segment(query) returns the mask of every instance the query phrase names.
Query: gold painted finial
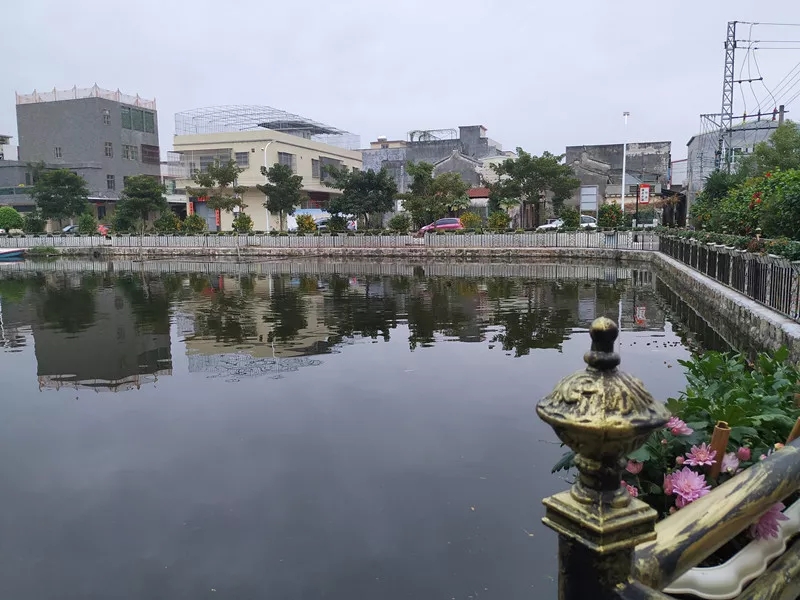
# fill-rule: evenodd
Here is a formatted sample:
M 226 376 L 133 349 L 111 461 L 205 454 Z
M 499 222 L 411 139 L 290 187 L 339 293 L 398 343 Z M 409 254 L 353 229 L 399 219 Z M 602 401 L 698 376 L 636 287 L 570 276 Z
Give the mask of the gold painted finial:
M 610 319 L 605 317 L 599 317 L 593 321 L 590 331 L 592 341 L 591 350 L 584 355 L 584 361 L 592 368 L 602 371 L 612 370 L 620 364 L 620 360 L 619 355 L 614 352 L 614 345 L 619 333 L 616 323 Z

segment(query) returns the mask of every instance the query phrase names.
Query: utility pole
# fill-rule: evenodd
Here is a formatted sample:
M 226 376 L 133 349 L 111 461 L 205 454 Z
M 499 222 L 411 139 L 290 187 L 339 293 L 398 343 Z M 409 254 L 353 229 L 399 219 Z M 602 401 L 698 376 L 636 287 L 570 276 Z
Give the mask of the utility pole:
M 783 124 L 784 123 L 785 107 L 784 105 L 780 105 L 778 111 L 778 124 L 779 126 Z
M 624 216 L 625 206 L 625 187 L 626 165 L 627 137 L 627 128 L 628 118 L 630 114 L 627 110 L 623 114 L 625 129 L 623 147 L 623 154 L 622 171 L 620 196 L 621 211 Z
M 736 43 L 736 21 L 727 22 L 727 34 L 725 44 L 725 58 L 720 129 L 718 139 L 717 152 L 715 156 L 715 169 L 720 169 L 724 158 L 726 171 L 730 171 L 730 148 L 732 136 L 732 131 L 734 88 L 734 67 Z M 726 134 L 728 137 L 726 145 Z

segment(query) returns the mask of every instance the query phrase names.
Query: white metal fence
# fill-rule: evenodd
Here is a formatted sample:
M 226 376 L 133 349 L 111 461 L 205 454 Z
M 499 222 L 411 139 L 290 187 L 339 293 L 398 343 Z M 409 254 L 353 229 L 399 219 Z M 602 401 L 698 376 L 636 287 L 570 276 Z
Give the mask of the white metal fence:
M 539 233 L 527 232 L 523 233 L 485 234 L 431 234 L 419 239 L 409 235 L 322 234 L 318 235 L 197 235 L 193 236 L 175 235 L 115 236 L 45 235 L 0 236 L 0 248 L 16 248 L 25 249 L 37 247 L 73 248 L 138 248 L 191 249 L 214 248 L 288 248 L 306 249 L 347 248 L 394 248 L 417 247 L 444 248 L 588 248 L 656 250 L 658 246 L 657 236 L 650 233 L 618 232 L 555 232 Z

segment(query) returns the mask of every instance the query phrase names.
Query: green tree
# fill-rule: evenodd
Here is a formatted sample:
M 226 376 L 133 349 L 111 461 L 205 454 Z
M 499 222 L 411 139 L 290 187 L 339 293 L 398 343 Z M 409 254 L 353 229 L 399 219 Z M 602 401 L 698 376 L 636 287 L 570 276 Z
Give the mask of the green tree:
M 206 231 L 206 221 L 200 216 L 196 214 L 193 214 L 186 217 L 181 226 L 184 233 L 191 234 L 201 233 Z
M 257 189 L 266 195 L 264 205 L 270 213 L 276 213 L 279 215 L 280 231 L 286 230 L 285 216 L 294 214 L 295 210 L 306 196 L 303 190 L 303 181 L 301 176 L 294 174 L 290 166 L 277 163 L 268 169 L 261 167 L 261 172 L 267 179 L 267 183 L 256 185 Z
M 791 121 L 787 121 L 774 130 L 769 139 L 756 145 L 753 152 L 742 160 L 737 171 L 741 178 L 762 176 L 769 172 L 780 170 L 800 169 L 800 129 L 797 124 Z
M 622 227 L 624 217 L 620 205 L 615 203 L 607 203 L 600 206 L 598 214 L 598 226 L 602 228 L 607 228 L 614 229 Z
M 580 214 L 576 208 L 570 206 L 562 208 L 560 216 L 563 223 L 564 228 L 569 229 L 577 229 L 580 225 Z
M 128 176 L 115 211 L 115 223 L 139 224 L 140 235 L 144 234 L 147 221 L 151 213 L 169 210 L 165 195 L 165 187 L 156 179 L 147 175 Z M 143 242 L 140 236 L 139 241 L 141 255 Z
M 83 212 L 89 195 L 85 180 L 68 169 L 56 169 L 58 170 L 44 171 L 40 172 L 31 192 L 38 208 L 45 219 L 54 219 L 58 221 L 60 227 L 64 219 L 73 217 Z
M 408 213 L 402 212 L 393 215 L 388 222 L 388 228 L 392 231 L 404 234 L 408 232 L 411 226 L 411 220 Z
M 413 163 L 409 162 L 407 166 L 407 173 L 411 175 L 413 179 L 408 192 L 402 196 L 404 210 L 408 212 L 417 227 L 423 226 L 449 214 L 455 214 L 466 209 L 470 206 L 467 192 L 469 185 L 463 181 L 458 173 L 450 172 L 440 174 L 434 177 L 433 172 L 434 166 L 425 162 Z
M 339 169 L 335 167 L 327 166 L 325 171 L 331 176 L 331 180 L 325 182 L 327 186 L 341 190 L 342 194 L 331 199 L 329 210 L 332 214 L 353 215 L 363 216 L 366 229 L 370 227 L 370 216 L 381 216 L 392 209 L 397 195 L 397 189 L 396 184 L 386 169 L 382 168 L 377 172 L 372 170 L 364 171 L 350 171 L 345 167 Z
M 302 214 L 297 217 L 297 229 L 299 233 L 311 233 L 315 232 L 317 228 L 316 223 L 312 215 L 308 214 Z
M 232 226 L 234 231 L 238 233 L 248 233 L 252 232 L 253 228 L 253 221 L 251 217 L 243 212 L 239 212 L 233 220 Z
M 220 210 L 231 214 L 235 212 L 244 213 L 244 194 L 247 188 L 237 184 L 238 176 L 244 169 L 240 168 L 234 160 L 230 160 L 226 163 L 217 162 L 208 166 L 205 171 L 197 171 L 193 176 L 193 180 L 197 187 L 190 188 L 190 193 L 195 196 L 207 198 L 207 206 L 213 210 Z
M 78 229 L 81 234 L 91 235 L 92 234 L 97 233 L 98 224 L 97 220 L 93 214 L 87 210 L 81 214 L 78 220 Z
M 510 158 L 498 164 L 492 164 L 491 167 L 498 176 L 498 181 L 490 184 L 490 197 L 497 206 L 501 199 L 517 199 L 521 204 L 522 219 L 521 224 L 526 227 L 538 225 L 542 217 L 541 203 L 547 192 L 551 192 L 556 205 L 562 204 L 580 184 L 571 167 L 562 163 L 565 155 L 554 155 L 546 151 L 540 156 L 532 155 L 517 147 L 517 158 Z
M 163 211 L 159 217 L 154 221 L 153 225 L 157 232 L 162 233 L 174 233 L 180 230 L 181 223 L 179 217 L 173 211 L 169 210 L 170 211 Z
M 24 229 L 25 221 L 21 214 L 15 209 L 9 206 L 2 206 L 0 209 L 0 229 L 3 229 L 7 232 L 13 229 Z
M 690 218 L 695 227 L 701 228 L 705 226 L 710 226 L 713 217 L 717 215 L 720 202 L 735 188 L 744 182 L 744 176 L 743 172 L 729 173 L 717 169 L 706 178 L 703 189 L 692 204 L 690 211 Z
M 27 233 L 42 233 L 45 231 L 46 223 L 39 210 L 34 210 L 26 214 L 23 229 Z

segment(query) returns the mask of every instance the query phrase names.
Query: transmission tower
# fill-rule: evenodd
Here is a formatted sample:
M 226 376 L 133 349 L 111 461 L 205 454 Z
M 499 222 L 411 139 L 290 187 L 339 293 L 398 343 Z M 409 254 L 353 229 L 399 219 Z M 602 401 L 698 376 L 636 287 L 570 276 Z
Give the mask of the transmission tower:
M 725 43 L 725 59 L 720 127 L 718 139 L 717 152 L 715 158 L 715 169 L 719 169 L 724 156 L 727 170 L 730 166 L 730 143 L 732 132 L 734 89 L 734 75 L 736 40 L 736 21 L 727 22 L 727 35 Z M 728 137 L 727 149 L 726 146 L 726 133 Z

